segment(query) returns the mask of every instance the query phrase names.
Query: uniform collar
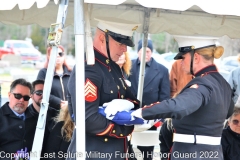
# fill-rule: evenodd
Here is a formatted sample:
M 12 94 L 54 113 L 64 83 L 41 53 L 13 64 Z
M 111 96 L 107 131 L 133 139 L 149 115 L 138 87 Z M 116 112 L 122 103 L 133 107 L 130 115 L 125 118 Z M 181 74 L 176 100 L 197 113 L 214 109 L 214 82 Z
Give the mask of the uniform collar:
M 95 55 L 95 59 L 105 66 L 108 67 L 110 65 L 110 61 L 108 57 L 107 57 L 101 52 L 95 48 L 94 49 Z
M 216 67 L 213 63 L 212 65 L 210 65 L 202 69 L 196 73 L 195 72 L 194 77 L 203 76 L 208 74 L 212 72 L 218 72 Z

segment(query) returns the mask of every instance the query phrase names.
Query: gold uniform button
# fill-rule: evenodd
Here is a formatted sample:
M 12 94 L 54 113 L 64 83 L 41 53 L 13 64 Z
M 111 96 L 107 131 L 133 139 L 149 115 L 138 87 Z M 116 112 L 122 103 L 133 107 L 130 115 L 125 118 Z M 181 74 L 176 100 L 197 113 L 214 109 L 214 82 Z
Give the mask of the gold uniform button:
M 120 88 L 117 84 L 118 91 Z
M 109 139 L 105 138 L 104 141 L 107 142 L 108 140 Z
M 124 97 L 122 94 L 121 96 L 122 100 Z
M 112 89 L 110 92 L 113 93 Z
M 115 133 L 115 130 L 113 130 L 112 133 Z
M 121 138 L 123 135 L 124 134 L 120 134 Z

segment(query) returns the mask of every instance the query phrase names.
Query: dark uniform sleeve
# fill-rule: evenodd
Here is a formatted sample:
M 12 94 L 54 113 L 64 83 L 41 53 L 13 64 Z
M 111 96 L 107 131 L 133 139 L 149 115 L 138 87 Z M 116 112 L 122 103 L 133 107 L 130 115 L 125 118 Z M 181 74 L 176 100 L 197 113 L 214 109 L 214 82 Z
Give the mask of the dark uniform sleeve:
M 228 112 L 226 119 L 227 119 L 233 114 L 234 106 L 234 101 L 232 99 L 230 105 Z
M 97 95 L 96 100 L 90 101 L 92 102 L 87 101 L 85 96 L 85 105 L 86 131 L 89 134 L 97 135 L 102 136 L 108 136 L 118 138 L 124 138 L 130 134 L 133 130 L 133 126 L 128 126 L 118 125 L 114 123 L 107 119 L 103 116 L 98 113 L 98 109 L 100 104 L 100 95 L 102 91 L 100 89 L 103 82 L 103 75 L 99 74 L 101 73 L 94 64 L 93 66 L 87 65 L 85 65 L 85 86 L 86 88 L 86 83 L 87 81 L 94 85 L 97 89 Z
M 209 102 L 211 95 L 212 89 L 208 87 L 203 85 L 199 85 L 195 84 L 196 86 L 191 87 L 187 88 L 176 97 L 168 100 L 165 100 L 160 103 L 156 103 L 152 105 L 143 108 L 142 113 L 143 118 L 147 120 L 154 119 L 165 118 L 180 119 L 192 113 L 198 109 L 203 105 L 207 104 Z

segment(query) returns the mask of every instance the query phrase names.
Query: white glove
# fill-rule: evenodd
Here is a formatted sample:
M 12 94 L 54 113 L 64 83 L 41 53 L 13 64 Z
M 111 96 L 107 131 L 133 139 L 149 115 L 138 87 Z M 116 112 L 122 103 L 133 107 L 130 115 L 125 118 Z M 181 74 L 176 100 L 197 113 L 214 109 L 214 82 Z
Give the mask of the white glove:
M 134 130 L 132 131 L 137 132 L 142 132 L 147 130 L 153 126 L 156 122 L 155 120 L 144 120 L 144 124 L 140 125 L 134 125 Z
M 134 131 L 137 132 L 141 132 L 149 129 L 150 128 L 155 124 L 154 120 L 144 120 L 144 124 L 138 125 L 134 125 Z M 138 109 L 134 111 L 133 111 L 131 115 L 135 117 L 142 118 L 143 120 L 142 115 L 142 108 L 140 108 Z
M 131 102 L 125 99 L 115 99 L 110 102 L 106 103 L 105 104 L 104 102 L 103 107 L 106 107 L 105 112 L 105 113 L 107 116 L 114 115 L 118 112 L 123 111 L 129 111 L 134 108 L 134 104 Z
M 125 79 L 125 83 L 130 87 L 131 87 L 131 82 L 129 80 Z

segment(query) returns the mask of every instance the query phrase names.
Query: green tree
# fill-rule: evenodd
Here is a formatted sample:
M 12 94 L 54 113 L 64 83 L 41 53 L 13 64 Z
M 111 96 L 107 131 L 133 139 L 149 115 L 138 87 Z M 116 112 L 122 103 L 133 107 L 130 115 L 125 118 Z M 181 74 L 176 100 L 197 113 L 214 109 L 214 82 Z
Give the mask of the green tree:
M 46 29 L 43 28 L 37 25 L 32 25 L 32 31 L 31 36 L 32 42 L 34 46 L 38 46 L 40 53 L 41 51 L 44 55 L 46 52 L 46 48 L 45 44 L 46 38 L 44 35 L 46 35 Z
M 171 52 L 177 52 L 178 48 L 176 47 L 178 47 L 177 43 L 171 35 L 165 32 L 158 34 L 151 34 L 151 38 L 153 42 L 155 50 L 160 54 Z

